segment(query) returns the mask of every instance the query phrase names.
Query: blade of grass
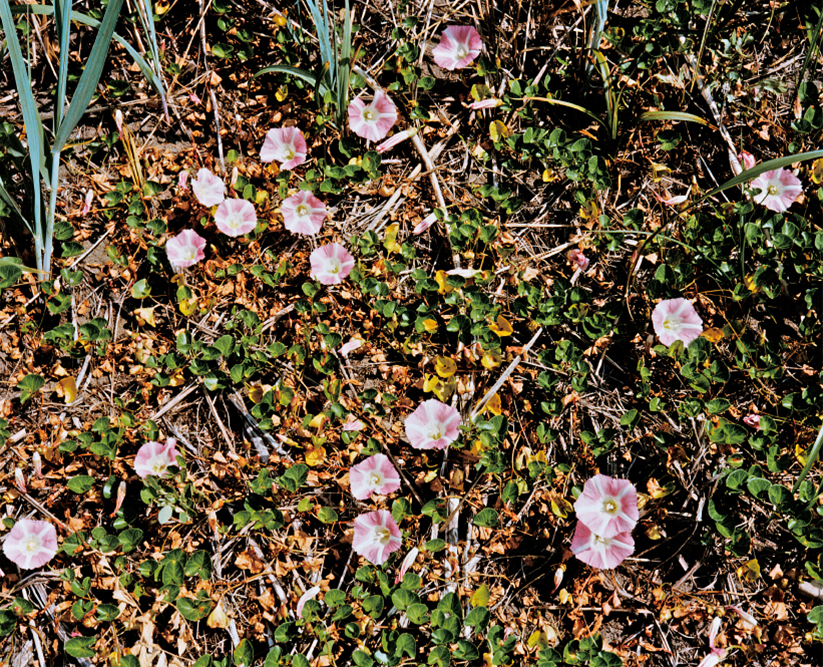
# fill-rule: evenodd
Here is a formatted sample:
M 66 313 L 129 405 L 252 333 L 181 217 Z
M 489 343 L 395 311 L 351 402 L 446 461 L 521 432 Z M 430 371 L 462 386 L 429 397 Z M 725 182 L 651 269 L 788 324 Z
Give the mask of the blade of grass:
M 351 59 L 351 49 L 352 15 L 349 4 L 349 0 L 345 0 L 345 16 L 343 28 L 343 38 L 341 46 L 340 60 L 338 66 L 336 85 L 337 89 L 337 117 L 339 129 L 345 128 L 345 122 L 348 104 L 348 97 L 349 83 L 352 64 Z
M 70 47 L 70 32 L 71 24 L 70 19 L 72 0 L 54 0 L 54 15 L 57 29 L 58 43 L 60 52 L 59 57 L 58 82 L 55 100 L 53 120 L 53 132 L 56 132 L 63 118 L 64 108 L 66 97 L 66 90 L 69 68 L 68 59 Z
M 792 489 L 792 493 L 796 493 L 800 485 L 807 475 L 811 468 L 819 458 L 821 447 L 823 447 L 823 426 L 821 426 L 814 444 L 809 454 L 806 462 Z M 816 503 L 818 497 L 823 489 L 823 482 L 812 500 L 812 504 Z
M 587 115 L 600 124 L 608 132 L 610 132 L 610 128 L 608 124 L 587 109 L 579 105 L 569 102 L 553 98 L 535 97 L 525 97 L 521 100 L 525 102 L 534 101 L 540 101 L 555 105 L 563 106 L 577 110 Z
M 162 78 L 162 69 L 159 46 L 158 46 L 151 0 L 138 0 L 136 4 L 138 11 L 138 15 L 149 46 L 149 50 L 153 66 L 152 69 L 159 82 L 159 92 L 165 116 L 168 120 L 169 116 L 165 88 Z
M 716 127 L 706 120 L 694 114 L 685 112 L 663 111 L 655 111 L 653 112 L 647 112 L 641 115 L 639 119 L 641 121 L 668 120 L 677 121 L 692 122 L 704 125 L 717 131 Z
M 796 83 L 796 88 L 798 88 L 803 81 L 809 63 L 817 47 L 823 25 L 823 8 L 812 8 L 815 9 L 819 12 L 818 21 L 809 44 L 809 48 L 805 58 Z
M 329 16 L 327 2 L 323 1 L 323 12 L 321 14 L 319 5 L 312 0 L 305 0 L 314 21 L 321 54 L 321 60 L 329 65 L 329 83 L 332 84 L 336 78 L 336 51 L 332 49 L 330 40 L 331 28 L 328 18 Z

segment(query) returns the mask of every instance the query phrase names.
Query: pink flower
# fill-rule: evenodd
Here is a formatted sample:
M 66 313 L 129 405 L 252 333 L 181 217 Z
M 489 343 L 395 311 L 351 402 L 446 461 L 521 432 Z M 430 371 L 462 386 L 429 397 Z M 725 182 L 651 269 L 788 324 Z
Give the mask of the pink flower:
M 753 155 L 747 151 L 743 151 L 738 155 L 739 159 L 743 166 L 744 170 L 749 170 L 755 167 L 756 161 Z
M 14 474 L 15 479 L 15 483 L 19 491 L 24 494 L 27 494 L 26 478 L 21 468 L 16 466 Z
M 181 190 L 186 191 L 189 189 L 187 184 L 188 174 L 187 170 L 180 170 L 178 177 L 178 188 Z
M 222 180 L 205 168 L 201 168 L 198 172 L 195 180 L 191 183 L 192 189 L 197 199 L 203 206 L 210 207 L 218 205 L 224 201 L 226 187 Z
M 397 113 L 395 105 L 382 90 L 377 90 L 371 103 L 367 105 L 358 97 L 349 104 L 348 109 L 350 128 L 355 134 L 371 141 L 378 141 L 386 137 L 388 132 L 397 120 Z
M 85 216 L 91 210 L 91 206 L 93 202 L 93 194 L 94 196 L 93 190 L 89 189 L 86 193 L 83 207 L 80 213 L 81 216 Z
M 290 170 L 304 162 L 306 158 L 307 146 L 304 136 L 298 127 L 285 127 L 283 128 L 275 128 L 268 131 L 263 146 L 260 151 L 260 158 L 262 162 L 271 162 L 275 160 L 281 163 L 281 169 Z
M 503 104 L 502 100 L 495 98 L 489 98 L 482 100 L 473 102 L 469 104 L 469 108 L 473 110 L 479 110 L 489 108 L 494 108 Z
M 227 199 L 220 204 L 215 214 L 215 221 L 219 230 L 225 234 L 232 237 L 237 237 L 248 233 L 254 230 L 257 224 L 257 216 L 253 205 L 249 201 L 242 199 Z
M 661 342 L 668 347 L 677 340 L 681 340 L 686 347 L 701 334 L 703 329 L 703 322 L 690 302 L 681 298 L 660 301 L 656 306 L 652 314 L 653 327 Z
M 630 533 L 622 533 L 609 538 L 605 538 L 592 532 L 582 521 L 578 521 L 572 543 L 571 550 L 578 559 L 595 568 L 602 569 L 613 569 L 634 552 L 634 541 Z
M 433 212 L 427 216 L 419 223 L 415 226 L 412 233 L 416 235 L 422 234 L 426 230 L 436 222 L 437 220 L 436 214 Z
M 416 410 L 405 419 L 405 432 L 412 446 L 418 449 L 444 449 L 459 436 L 460 415 L 457 410 L 435 399 L 430 399 L 420 404 Z
M 375 150 L 379 153 L 382 153 L 410 138 L 417 134 L 418 130 L 417 128 L 410 130 L 406 130 L 396 133 L 388 139 L 377 145 Z
M 342 345 L 339 350 L 340 354 L 346 356 L 363 345 L 363 341 L 356 338 L 352 338 L 350 341 Z
M 372 494 L 383 495 L 393 492 L 400 488 L 401 482 L 400 477 L 388 457 L 383 454 L 374 454 L 350 469 L 350 482 L 352 495 L 359 500 L 365 500 L 370 498 Z
M 31 569 L 42 567 L 56 555 L 58 548 L 56 528 L 51 524 L 44 521 L 28 519 L 18 520 L 4 540 L 3 550 L 7 558 L 23 569 Z
M 726 649 L 716 647 L 715 640 L 721 625 L 721 619 L 715 616 L 709 631 L 709 645 L 711 650 L 710 654 L 704 657 L 697 667 L 714 667 L 725 658 L 726 653 Z
M 480 35 L 472 26 L 450 26 L 444 30 L 439 45 L 433 49 L 432 54 L 435 63 L 443 69 L 452 70 L 466 67 L 478 56 L 483 45 Z
M 42 466 L 42 460 L 39 452 L 35 451 L 32 456 L 32 462 L 34 469 L 35 474 L 38 479 L 43 479 Z
M 752 198 L 756 203 L 763 204 L 766 208 L 775 212 L 785 212 L 802 192 L 802 185 L 800 180 L 787 169 L 765 171 L 751 182 L 751 188 L 761 191 Z
M 760 430 L 760 415 L 754 414 L 749 414 L 744 417 L 743 420 L 744 423 L 756 429 Z
M 573 248 L 567 252 L 567 259 L 580 270 L 584 271 L 588 268 L 590 261 L 581 250 L 577 248 Z
M 362 430 L 365 426 L 363 422 L 357 419 L 352 413 L 347 416 L 347 420 L 344 424 L 342 428 L 343 431 L 358 431 Z
M 354 521 L 354 529 L 353 548 L 355 552 L 364 557 L 374 565 L 381 565 L 387 561 L 390 554 L 401 547 L 402 543 L 400 529 L 388 510 L 377 510 L 357 517 Z
M 294 233 L 306 235 L 314 235 L 320 230 L 327 213 L 326 205 L 308 191 L 300 191 L 285 200 L 280 207 L 286 229 Z
M 127 486 L 125 481 L 121 481 L 118 487 L 116 498 L 116 502 L 114 510 L 111 515 L 112 516 L 116 515 L 121 508 L 126 495 Z
M 655 194 L 655 198 L 662 203 L 673 206 L 681 204 L 685 202 L 688 198 L 691 190 L 691 185 L 685 194 L 683 195 L 674 196 L 670 198 L 663 198 Z
M 321 589 L 317 585 L 307 590 L 300 598 L 298 602 L 296 610 L 296 614 L 298 618 L 302 618 L 302 612 L 306 602 L 312 599 L 317 596 Z
M 621 533 L 629 533 L 635 526 L 639 517 L 636 488 L 627 480 L 613 478 L 599 473 L 585 482 L 583 491 L 574 504 L 578 520 L 584 524 L 591 531 L 605 538 L 610 538 Z
M 416 559 L 419 552 L 419 548 L 413 547 L 403 560 L 395 580 L 395 585 L 399 584 L 404 576 Z
M 205 239 L 200 236 L 193 230 L 184 230 L 176 236 L 168 240 L 165 247 L 169 261 L 176 273 L 183 268 L 191 266 L 205 258 L 204 250 L 206 243 Z
M 340 244 L 332 243 L 317 248 L 310 255 L 311 268 L 310 277 L 315 278 L 324 285 L 333 285 L 341 283 L 349 274 L 354 266 L 354 257 Z
M 135 471 L 142 479 L 150 475 L 154 475 L 161 477 L 165 476 L 169 467 L 177 465 L 176 458 L 180 454 L 176 447 L 176 440 L 173 438 L 168 438 L 165 445 L 158 442 L 148 442 L 141 446 L 137 453 L 133 466 Z

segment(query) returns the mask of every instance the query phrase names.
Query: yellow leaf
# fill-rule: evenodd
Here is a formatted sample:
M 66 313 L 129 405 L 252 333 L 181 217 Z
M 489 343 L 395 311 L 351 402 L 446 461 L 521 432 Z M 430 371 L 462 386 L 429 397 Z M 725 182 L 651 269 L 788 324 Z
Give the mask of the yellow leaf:
M 489 329 L 500 337 L 503 337 L 512 335 L 513 331 L 512 325 L 501 314 L 497 318 L 496 323 L 489 325 Z
M 656 524 L 652 524 L 651 526 L 646 529 L 646 534 L 648 538 L 655 541 L 661 539 L 663 536 L 660 531 L 658 526 Z
M 438 474 L 439 473 L 435 470 L 431 470 L 425 475 L 424 479 L 424 483 L 430 483 L 435 479 L 437 478 Z
M 502 412 L 502 405 L 500 397 L 498 393 L 495 393 L 489 400 L 483 410 L 487 410 L 495 415 L 500 415 Z
M 162 0 L 158 0 L 154 5 L 154 12 L 159 16 L 161 16 L 167 12 L 170 8 L 170 4 Z
M 250 399 L 253 403 L 258 404 L 261 402 L 266 393 L 272 389 L 272 385 L 262 384 L 257 384 L 248 388 L 248 394 Z
M 499 120 L 495 120 L 490 125 L 489 131 L 492 139 L 495 143 L 499 141 L 510 136 L 511 132 L 503 122 Z
M 714 327 L 710 327 L 703 331 L 700 335 L 706 338 L 712 343 L 716 343 L 720 341 L 725 335 L 722 329 Z
M 811 170 L 811 179 L 816 185 L 820 185 L 823 181 L 823 158 L 818 158 L 812 163 Z
M 226 613 L 224 608 L 222 598 L 217 604 L 210 614 L 207 619 L 207 624 L 210 628 L 215 629 L 219 628 L 224 629 L 228 627 L 230 623 L 230 619 Z
M 436 320 L 430 319 L 426 319 L 423 323 L 424 328 L 427 333 L 432 333 L 438 328 L 438 324 Z
M 399 228 L 399 223 L 394 223 L 386 228 L 385 240 L 383 245 L 389 253 L 398 252 L 401 250 L 401 245 L 396 241 Z
M 744 278 L 744 284 L 752 293 L 756 293 L 759 291 L 759 287 L 755 284 L 753 275 L 745 275 Z
M 653 182 L 657 183 L 665 176 L 671 173 L 671 170 L 665 165 L 657 163 L 652 162 L 651 165 L 652 174 L 652 178 Z
M 571 594 L 564 588 L 559 591 L 559 597 L 561 604 L 571 603 L 573 599 Z
M 424 374 L 424 384 L 423 388 L 424 392 L 429 392 L 434 391 L 439 384 L 440 384 L 440 380 L 434 375 Z
M 255 204 L 260 205 L 264 203 L 268 198 L 268 192 L 262 188 L 257 191 L 255 197 Z
M 322 447 L 316 447 L 307 451 L 305 455 L 305 461 L 307 465 L 313 467 L 321 464 L 325 460 L 326 450 Z
M 490 594 L 489 587 L 484 583 L 471 597 L 471 603 L 472 607 L 485 607 L 488 605 L 490 598 Z
M 60 390 L 58 393 L 62 393 L 62 395 L 66 404 L 72 403 L 77 397 L 77 388 L 75 379 L 72 377 L 65 377 L 57 383 Z
M 138 317 L 138 324 L 148 324 L 153 327 L 156 327 L 154 312 L 156 307 L 149 308 L 140 308 L 133 310 Z
M 557 516 L 561 518 L 567 518 L 572 511 L 573 508 L 570 502 L 563 498 L 556 498 L 551 501 L 552 512 Z
M 484 353 L 481 359 L 481 363 L 485 368 L 490 370 L 498 366 L 502 363 L 502 355 L 498 351 L 494 350 L 489 350 Z
M 795 446 L 795 454 L 797 459 L 801 466 L 805 467 L 807 461 L 807 457 L 806 452 L 801 445 L 797 444 Z
M 761 577 L 761 571 L 759 563 L 756 559 L 752 559 L 737 569 L 737 574 L 741 581 L 752 583 Z
M 435 363 L 435 370 L 438 375 L 443 378 L 447 378 L 450 377 L 456 373 L 457 367 L 456 363 L 448 357 L 438 356 Z
M 435 277 L 435 281 L 439 284 L 438 294 L 444 295 L 454 290 L 452 286 L 447 283 L 448 276 L 445 271 L 441 270 L 437 270 Z
M 434 389 L 434 393 L 441 402 L 446 402 L 451 396 L 453 394 L 456 387 L 456 378 L 453 376 L 446 380 L 446 382 L 440 382 L 438 386 Z
M 528 647 L 531 648 L 538 646 L 542 648 L 547 648 L 548 644 L 545 634 L 538 630 L 533 632 L 530 636 L 527 642 Z
M 647 483 L 647 490 L 649 495 L 654 499 L 659 499 L 668 495 L 674 491 L 674 485 L 670 482 L 666 482 L 662 487 L 658 480 L 654 478 L 650 478 Z
M 286 100 L 288 96 L 288 87 L 279 87 L 275 92 L 275 97 L 278 102 L 282 102 Z
M 471 89 L 470 93 L 472 98 L 476 101 L 481 101 L 489 98 L 493 96 L 491 91 L 489 87 L 483 84 L 474 84 Z
M 547 183 L 552 182 L 558 179 L 559 175 L 553 168 L 548 168 L 543 171 L 542 176 L 542 180 Z
M 469 451 L 469 455 L 476 457 L 480 457 L 484 450 L 485 450 L 485 446 L 482 441 L 478 439 L 473 444 Z
M 309 427 L 317 429 L 321 429 L 327 417 L 321 413 L 313 417 L 313 418 L 309 423 Z
M 185 382 L 184 374 L 182 369 L 178 369 L 169 379 L 169 386 L 176 387 L 183 385 Z
M 184 300 L 178 303 L 180 312 L 185 316 L 189 316 L 193 314 L 197 309 L 197 298 L 192 299 Z

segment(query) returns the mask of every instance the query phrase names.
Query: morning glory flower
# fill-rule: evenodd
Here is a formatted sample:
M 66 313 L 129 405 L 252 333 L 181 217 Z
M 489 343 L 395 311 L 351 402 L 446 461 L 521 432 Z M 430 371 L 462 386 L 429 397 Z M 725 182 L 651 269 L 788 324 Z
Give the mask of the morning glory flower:
M 459 436 L 460 414 L 456 409 L 435 399 L 431 399 L 421 403 L 415 411 L 405 419 L 406 434 L 412 446 L 418 449 L 444 449 Z
M 191 182 L 192 189 L 197 199 L 203 206 L 210 207 L 218 205 L 224 201 L 226 188 L 225 184 L 221 179 L 205 168 L 202 168 L 198 171 L 196 179 Z
M 612 478 L 606 475 L 598 474 L 586 481 L 583 491 L 574 504 L 578 520 L 583 523 L 593 532 L 605 538 L 609 538 L 621 533 L 630 532 L 635 526 L 639 517 L 636 488 L 628 480 Z
M 205 239 L 200 236 L 193 230 L 184 230 L 177 235 L 166 242 L 165 248 L 167 257 L 175 272 L 179 272 L 183 268 L 190 267 L 205 258 L 204 250 L 206 243 Z
M 341 283 L 349 274 L 354 266 L 354 257 L 340 244 L 332 243 L 320 247 L 314 250 L 310 256 L 311 269 L 310 276 L 325 285 L 332 285 Z
M 215 222 L 219 230 L 226 235 L 233 237 L 241 236 L 254 230 L 257 224 L 257 216 L 253 205 L 249 201 L 242 199 L 227 199 L 220 204 L 215 214 Z
M 359 500 L 367 500 L 374 494 L 385 495 L 399 489 L 401 484 L 400 476 L 387 456 L 383 454 L 376 454 L 351 467 L 349 475 L 352 495 Z
M 352 545 L 355 552 L 362 556 L 375 565 L 381 565 L 387 561 L 391 553 L 401 547 L 402 541 L 400 530 L 396 522 L 388 510 L 378 510 L 360 515 L 354 521 L 354 536 Z
M 470 26 L 450 26 L 444 30 L 439 45 L 433 49 L 432 54 L 435 63 L 440 67 L 447 70 L 459 69 L 467 66 L 478 56 L 483 45 L 482 39 L 476 29 Z
M 141 446 L 137 453 L 133 466 L 136 473 L 142 478 L 152 475 L 162 477 L 166 475 L 170 466 L 177 466 L 176 459 L 180 454 L 176 447 L 176 440 L 173 438 L 168 438 L 165 445 L 158 442 L 148 442 Z
M 285 200 L 280 207 L 286 229 L 296 234 L 313 235 L 320 231 L 327 212 L 325 204 L 308 191 L 300 191 Z
M 592 532 L 582 521 L 578 521 L 572 543 L 571 550 L 578 559 L 595 568 L 602 569 L 613 569 L 634 552 L 634 540 L 629 532 L 621 533 L 609 538 L 603 537 Z
M 283 128 L 275 128 L 268 131 L 263 146 L 260 151 L 260 158 L 262 162 L 271 162 L 276 160 L 281 163 L 280 167 L 284 170 L 290 170 L 306 161 L 307 146 L 304 136 L 299 128 L 293 127 L 285 127 Z
M 681 340 L 686 347 L 694 340 L 699 337 L 703 330 L 703 322 L 690 302 L 682 298 L 664 300 L 657 304 L 652 314 L 652 318 L 654 330 L 664 345 L 670 346 L 677 340 Z
M 763 172 L 749 184 L 755 190 L 760 189 L 759 194 L 754 195 L 753 200 L 758 203 L 775 212 L 785 212 L 802 192 L 802 185 L 800 180 L 790 171 L 786 169 L 780 169 Z
M 359 97 L 354 99 L 348 106 L 348 111 L 350 127 L 355 134 L 371 141 L 379 141 L 384 138 L 397 120 L 397 111 L 395 105 L 382 90 L 377 90 L 371 103 L 367 105 Z
M 6 537 L 2 547 L 7 558 L 23 569 L 33 569 L 43 566 L 56 555 L 58 548 L 56 529 L 52 524 L 44 521 L 28 519 L 21 519 L 16 522 Z

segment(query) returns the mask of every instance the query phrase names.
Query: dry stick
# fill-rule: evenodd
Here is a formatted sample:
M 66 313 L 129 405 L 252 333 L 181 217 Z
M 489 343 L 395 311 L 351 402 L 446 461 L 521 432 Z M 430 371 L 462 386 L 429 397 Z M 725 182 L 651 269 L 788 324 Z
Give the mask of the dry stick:
M 213 108 L 219 159 L 222 171 L 225 175 L 226 171 L 221 132 L 219 112 L 213 87 L 210 82 L 212 71 L 208 63 L 208 54 L 206 38 L 206 28 L 205 23 L 201 16 L 200 28 L 203 51 L 203 56 L 206 73 L 208 76 L 206 83 Z M 204 17 L 206 10 L 204 0 L 200 0 L 201 13 Z
M 213 401 L 206 390 L 204 395 L 215 419 L 228 446 L 230 451 L 235 456 L 236 452 L 233 441 L 221 419 Z
M 151 420 L 155 420 L 173 408 L 177 405 L 197 388 L 197 384 L 192 384 L 177 395 L 165 404 L 150 417 Z

